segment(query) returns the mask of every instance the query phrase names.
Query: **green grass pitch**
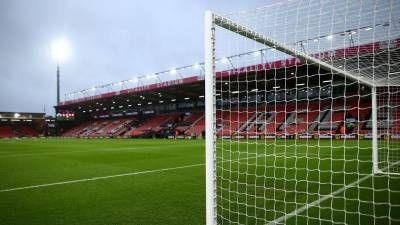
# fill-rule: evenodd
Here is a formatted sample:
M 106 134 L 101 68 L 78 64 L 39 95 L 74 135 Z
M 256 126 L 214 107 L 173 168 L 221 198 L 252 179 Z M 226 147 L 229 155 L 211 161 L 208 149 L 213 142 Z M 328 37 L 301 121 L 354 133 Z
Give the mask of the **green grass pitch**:
M 36 139 L 34 140 L 0 140 L 0 190 L 5 189 L 106 176 L 142 171 L 149 171 L 189 165 L 195 166 L 185 168 L 97 180 L 6 192 L 0 192 L 0 225 L 25 224 L 52 225 L 61 224 L 141 224 L 204 224 L 204 192 L 205 186 L 204 165 L 198 165 L 204 163 L 204 141 L 136 140 L 94 140 L 72 139 Z
M 152 140 L 76 139 L 29 139 L 21 140 L 5 139 L 0 141 L 0 224 L 160 224 L 204 224 L 205 213 L 204 140 Z M 371 160 L 370 141 L 264 141 L 244 141 L 219 140 L 217 144 L 217 171 L 219 178 L 217 182 L 218 221 L 223 224 L 262 224 L 282 217 L 333 192 L 366 176 L 371 172 Z M 287 219 L 286 224 L 343 224 L 368 224 L 375 219 L 378 224 L 395 224 L 400 217 L 400 176 L 381 176 L 367 177 L 367 178 L 315 206 L 310 207 Z M 390 211 L 387 202 L 392 204 Z

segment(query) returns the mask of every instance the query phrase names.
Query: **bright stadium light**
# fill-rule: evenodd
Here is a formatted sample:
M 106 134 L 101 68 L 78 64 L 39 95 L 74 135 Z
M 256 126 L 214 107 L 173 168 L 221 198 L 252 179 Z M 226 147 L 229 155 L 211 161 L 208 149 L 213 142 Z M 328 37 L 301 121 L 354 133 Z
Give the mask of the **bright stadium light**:
M 51 46 L 51 54 L 54 60 L 58 63 L 64 62 L 64 61 L 68 59 L 69 55 L 69 46 L 68 42 L 64 39 L 54 40 Z
M 175 73 L 176 75 L 177 71 L 174 67 L 174 69 L 172 69 L 171 68 L 170 73 L 174 75 Z
M 200 64 L 198 63 L 196 63 L 192 66 L 196 69 L 199 69 L 200 68 Z

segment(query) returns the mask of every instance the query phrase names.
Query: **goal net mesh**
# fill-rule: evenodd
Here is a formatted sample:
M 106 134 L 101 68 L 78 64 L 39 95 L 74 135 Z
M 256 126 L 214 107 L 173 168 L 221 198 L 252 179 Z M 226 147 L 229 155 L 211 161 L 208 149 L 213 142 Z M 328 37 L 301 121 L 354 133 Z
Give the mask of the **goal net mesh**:
M 221 224 L 400 224 L 400 95 L 400 2 L 395 0 L 381 1 L 376 0 L 354 1 L 310 1 L 288 1 L 254 10 L 219 16 L 215 15 L 215 104 L 215 197 L 216 223 Z M 379 169 L 375 172 L 374 165 Z M 374 150 L 374 136 L 376 145 Z

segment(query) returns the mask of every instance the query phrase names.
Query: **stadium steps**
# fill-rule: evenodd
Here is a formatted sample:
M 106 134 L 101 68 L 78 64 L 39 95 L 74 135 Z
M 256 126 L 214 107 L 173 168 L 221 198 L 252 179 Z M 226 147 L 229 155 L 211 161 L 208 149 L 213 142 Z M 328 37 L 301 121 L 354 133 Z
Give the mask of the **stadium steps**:
M 248 131 L 254 126 L 254 122 L 258 117 L 258 116 L 263 113 L 259 112 L 254 112 L 250 118 L 244 123 L 243 124 L 239 129 L 238 132 L 240 133 L 244 131 L 244 130 Z
M 200 135 L 203 131 L 205 127 L 205 117 L 204 112 L 199 118 L 195 120 L 192 124 L 185 132 L 186 135 L 192 136 L 196 136 Z

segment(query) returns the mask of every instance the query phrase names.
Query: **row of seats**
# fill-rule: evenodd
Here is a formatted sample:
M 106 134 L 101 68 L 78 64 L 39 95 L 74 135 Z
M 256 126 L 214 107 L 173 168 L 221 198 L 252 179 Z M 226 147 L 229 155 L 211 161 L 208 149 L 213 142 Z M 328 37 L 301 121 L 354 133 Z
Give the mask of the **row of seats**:
M 342 100 L 294 103 L 262 105 L 257 107 L 241 107 L 218 109 L 216 113 L 217 133 L 218 136 L 274 134 L 280 135 L 287 134 L 334 134 L 341 132 L 341 128 L 346 126 L 347 132 L 359 133 L 364 134 L 371 133 L 372 126 L 371 119 L 371 110 L 370 101 L 366 100 L 343 100 Z M 174 135 L 197 136 L 204 136 L 205 124 L 204 112 L 194 112 L 192 113 L 173 113 L 161 114 L 140 118 L 141 122 L 136 126 L 127 126 L 133 119 L 124 119 L 108 120 L 87 122 L 70 130 L 63 135 L 70 136 L 92 137 L 105 136 L 116 136 L 135 137 L 150 133 L 155 134 L 167 131 L 174 131 Z M 380 133 L 391 132 L 389 133 L 400 134 L 400 108 L 386 107 L 380 107 L 378 113 L 378 128 Z M 351 131 L 347 126 L 350 123 Z
M 39 132 L 34 129 L 26 125 L 18 124 L 16 125 L 0 125 L 0 138 L 5 138 L 24 137 L 34 137 L 39 136 Z
M 63 133 L 62 136 L 69 137 L 101 137 L 116 136 L 120 136 L 129 130 L 129 124 L 134 120 L 131 118 L 124 118 L 122 119 L 112 119 L 95 121 L 91 121 L 85 122 Z

